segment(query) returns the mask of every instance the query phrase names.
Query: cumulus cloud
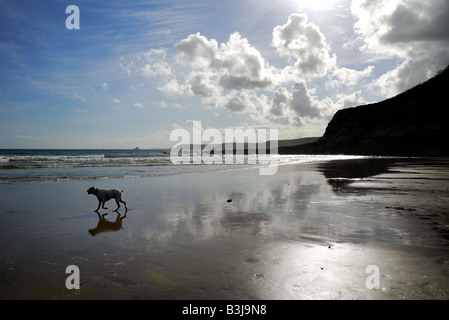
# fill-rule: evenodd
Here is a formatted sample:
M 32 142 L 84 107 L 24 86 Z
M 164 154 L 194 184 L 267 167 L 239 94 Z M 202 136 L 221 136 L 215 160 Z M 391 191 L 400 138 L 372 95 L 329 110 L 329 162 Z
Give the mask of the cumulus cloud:
M 257 101 L 257 103 L 253 118 L 262 123 L 275 123 L 295 125 L 299 125 L 303 124 L 303 118 L 319 118 L 325 113 L 325 109 L 321 110 L 322 107 L 327 108 L 330 106 L 328 103 L 322 104 L 316 96 L 313 96 L 304 81 L 298 81 L 293 84 L 290 90 L 284 87 L 278 87 L 275 91 L 271 101 L 265 96 L 260 97 Z
M 175 44 L 176 54 L 172 62 L 176 62 L 177 72 L 172 69 L 167 61 L 167 51 L 163 49 L 154 49 L 123 65 L 128 73 L 158 79 L 156 88 L 171 99 L 182 97 L 198 97 L 202 105 L 211 109 L 223 109 L 236 114 L 248 113 L 255 120 L 262 123 L 273 123 L 299 126 L 309 120 L 329 119 L 338 108 L 353 106 L 364 102 L 360 92 L 349 95 L 337 95 L 335 103 L 331 98 L 320 99 L 315 95 L 315 91 L 309 88 L 310 80 L 327 75 L 332 84 L 336 86 L 344 85 L 350 87 L 371 76 L 373 71 L 373 65 L 361 70 L 355 70 L 348 68 L 336 68 L 336 55 L 332 53 L 326 38 L 317 25 L 309 22 L 306 14 L 295 14 L 288 18 L 286 23 L 275 27 L 272 33 L 272 45 L 280 57 L 287 57 L 285 66 L 273 67 L 250 42 L 238 32 L 231 33 L 227 41 L 220 43 L 215 39 L 210 39 L 199 33 L 191 34 Z
M 449 59 L 446 63 L 440 64 L 435 64 L 436 60 L 432 57 L 427 58 L 416 59 L 412 58 L 407 58 L 397 67 L 389 71 L 382 75 L 376 80 L 376 84 L 386 96 L 391 97 L 412 87 L 434 76 L 438 69 L 442 69 L 449 61 Z M 442 67 L 436 67 L 436 65 L 440 66 Z
M 166 49 L 152 49 L 144 53 L 145 62 L 146 62 L 144 67 L 141 71 L 144 76 L 162 76 L 169 77 L 173 74 L 171 68 L 166 60 Z
M 169 96 L 175 97 L 176 96 L 180 97 L 183 96 L 190 96 L 193 94 L 190 87 L 186 85 L 180 84 L 178 82 L 175 78 L 169 80 L 158 86 L 157 87 L 158 90 Z
M 371 76 L 375 66 L 369 66 L 362 70 L 356 70 L 343 67 L 334 69 L 332 73 L 332 78 L 335 79 L 331 81 L 331 85 L 335 86 L 342 85 L 349 86 L 351 87 L 356 85 L 362 80 L 367 78 Z
M 316 106 L 314 106 L 313 99 L 305 83 L 306 82 L 297 82 L 293 84 L 290 94 L 289 101 L 290 107 L 294 112 L 300 116 L 310 117 L 311 118 L 320 116 L 320 112 Z
M 167 56 L 166 49 L 160 48 L 162 49 L 152 49 L 141 54 L 136 56 L 135 59 L 127 61 L 122 61 L 121 66 L 127 71 L 128 75 L 135 75 L 135 74 L 149 78 L 154 77 L 172 77 L 173 75 L 172 69 L 167 61 Z
M 379 78 L 378 85 L 386 95 L 393 95 L 424 81 L 449 64 L 449 18 L 449 2 L 445 0 L 424 1 L 416 0 L 353 0 L 351 4 L 351 11 L 358 21 L 354 25 L 358 43 L 363 43 L 360 47 L 362 51 L 372 53 L 385 58 L 395 57 L 402 60 L 398 67 L 389 71 Z
M 193 70 L 185 77 L 183 84 L 179 84 L 177 80 L 171 80 L 170 87 L 176 90 L 170 90 L 166 87 L 162 88 L 166 93 L 183 91 L 198 96 L 202 96 L 202 103 L 212 108 L 220 106 L 237 113 L 248 112 L 254 113 L 256 118 L 262 119 L 261 115 L 276 122 L 300 123 L 299 117 L 319 117 L 320 113 L 317 104 L 312 102 L 311 96 L 303 79 L 308 77 L 323 75 L 335 66 L 336 58 L 330 55 L 330 49 L 324 36 L 317 26 L 307 21 L 307 16 L 303 14 L 294 14 L 289 17 L 287 24 L 275 28 L 273 32 L 273 46 L 282 54 L 294 58 L 294 64 L 282 69 L 274 68 L 264 59 L 259 51 L 237 32 L 231 34 L 228 41 L 220 44 L 214 39 L 209 39 L 199 33 L 193 34 L 177 43 L 177 60 L 181 63 L 189 65 Z M 270 103 L 267 97 L 260 92 L 274 92 L 274 97 Z M 294 83 L 290 91 L 281 85 L 293 81 Z
M 260 90 L 270 90 L 278 81 L 279 72 L 268 64 L 259 51 L 237 32 L 230 34 L 228 41 L 220 44 L 214 39 L 209 39 L 199 33 L 190 35 L 176 44 L 178 62 L 192 69 L 184 78 L 184 82 L 179 83 L 177 79 L 173 79 L 161 89 L 166 93 L 176 94 L 180 92 L 201 97 L 203 104 L 210 108 L 224 108 L 237 113 L 249 112 L 255 108 L 253 92 Z
M 216 86 L 214 84 L 216 81 L 215 76 L 213 72 L 194 72 L 196 71 L 190 73 L 187 77 L 187 82 L 189 85 L 190 89 L 193 94 L 206 97 L 210 97 L 214 96 L 217 92 Z
M 232 91 L 226 98 L 224 104 L 225 107 L 230 110 L 237 113 L 245 111 L 252 105 L 250 98 L 248 93 L 244 91 Z
M 326 41 L 325 37 L 321 32 L 318 26 L 308 22 L 308 18 L 306 14 L 293 14 L 289 16 L 288 21 L 285 25 L 274 27 L 272 45 L 277 49 L 280 54 L 289 56 L 296 59 L 294 66 L 301 76 L 305 77 L 310 76 L 323 76 L 336 65 L 336 56 L 330 54 L 330 48 Z
M 190 35 L 176 44 L 177 54 L 178 59 L 188 64 L 197 71 L 194 78 L 191 74 L 189 81 L 191 86 L 199 85 L 203 80 L 212 81 L 224 90 L 257 89 L 263 89 L 273 84 L 273 70 L 257 49 L 250 45 L 247 39 L 242 37 L 238 32 L 231 34 L 228 41 L 219 45 L 215 39 L 208 39 L 199 33 Z
M 393 50 L 397 52 L 401 51 L 406 52 L 410 50 L 410 45 L 414 45 L 438 41 L 448 41 L 449 20 L 447 18 L 449 14 L 449 3 L 445 0 L 424 1 L 418 0 L 353 0 L 351 4 L 351 11 L 358 19 L 355 25 L 357 33 L 362 36 L 365 43 L 369 49 L 378 50 L 377 46 L 381 46 L 380 50 Z
M 336 110 L 331 110 L 334 112 L 340 109 L 344 109 L 358 106 L 363 105 L 369 103 L 364 99 L 360 90 L 350 94 L 341 94 L 337 95 L 337 101 L 334 105 L 333 108 Z

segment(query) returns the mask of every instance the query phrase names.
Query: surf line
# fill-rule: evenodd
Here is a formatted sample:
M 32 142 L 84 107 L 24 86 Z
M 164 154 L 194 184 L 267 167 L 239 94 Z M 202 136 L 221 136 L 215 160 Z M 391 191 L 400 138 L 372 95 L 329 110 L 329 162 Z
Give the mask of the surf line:
M 189 304 L 188 308 L 187 306 L 183 307 L 182 315 L 209 315 L 209 317 L 213 317 L 216 311 L 216 308 L 218 307 L 209 307 L 205 306 L 205 307 L 202 306 L 198 307 L 194 306 L 191 304 Z

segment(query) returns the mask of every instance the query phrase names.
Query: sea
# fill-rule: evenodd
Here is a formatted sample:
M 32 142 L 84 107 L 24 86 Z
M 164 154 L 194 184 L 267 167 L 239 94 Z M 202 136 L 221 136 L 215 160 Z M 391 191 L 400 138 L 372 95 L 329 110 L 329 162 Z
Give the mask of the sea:
M 263 162 L 256 159 L 250 161 L 247 155 L 240 165 L 237 161 L 227 162 L 223 159 L 207 165 L 203 160 L 200 164 L 194 164 L 193 161 L 177 164 L 171 161 L 170 154 L 171 149 L 0 149 L 0 183 L 5 183 L 31 181 L 57 181 L 81 179 L 97 179 L 143 177 L 178 174 L 241 169 L 275 164 L 280 165 L 341 159 L 360 158 L 356 156 L 334 155 L 264 155 L 268 158 Z

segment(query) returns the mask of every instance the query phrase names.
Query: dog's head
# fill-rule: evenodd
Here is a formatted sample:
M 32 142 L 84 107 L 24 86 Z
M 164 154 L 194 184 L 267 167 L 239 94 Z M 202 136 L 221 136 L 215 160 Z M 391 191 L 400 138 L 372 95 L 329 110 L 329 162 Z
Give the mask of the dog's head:
M 87 191 L 88 194 L 95 194 L 95 192 L 96 188 L 94 187 L 90 187 Z

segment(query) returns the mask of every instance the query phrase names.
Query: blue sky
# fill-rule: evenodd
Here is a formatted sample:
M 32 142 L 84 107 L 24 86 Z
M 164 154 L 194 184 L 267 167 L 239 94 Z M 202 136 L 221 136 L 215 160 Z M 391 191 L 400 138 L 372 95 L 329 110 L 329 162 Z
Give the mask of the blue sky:
M 176 143 L 169 140 L 171 131 L 177 128 L 188 128 L 192 120 L 201 121 L 202 128 L 277 128 L 281 139 L 321 136 L 334 113 L 340 109 L 383 100 L 426 80 L 449 64 L 449 2 L 445 0 L 426 1 L 410 0 L 257 1 L 253 0 L 201 1 L 56 1 L 46 0 L 20 1 L 2 0 L 0 7 L 0 148 L 147 148 L 170 147 Z M 65 23 L 69 15 L 64 11 L 72 3 L 80 9 L 80 29 L 67 29 Z

